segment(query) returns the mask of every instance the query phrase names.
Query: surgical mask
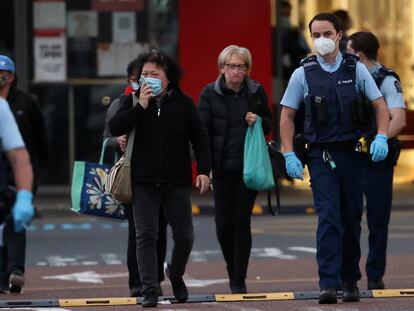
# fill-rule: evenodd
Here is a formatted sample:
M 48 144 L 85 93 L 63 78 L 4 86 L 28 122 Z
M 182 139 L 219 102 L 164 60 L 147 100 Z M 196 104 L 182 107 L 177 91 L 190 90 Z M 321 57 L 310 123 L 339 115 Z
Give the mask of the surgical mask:
M 145 82 L 150 86 L 153 94 L 155 96 L 159 95 L 162 91 L 162 89 L 161 80 L 157 78 L 153 78 L 147 77 L 149 78 L 145 78 Z
M 137 91 L 139 87 L 139 86 L 138 82 L 136 82 L 132 81 L 130 84 L 131 88 L 135 91 Z
M 336 46 L 336 44 L 334 40 L 328 38 L 322 37 L 320 37 L 314 40 L 314 47 L 317 53 L 318 53 L 323 56 L 330 54 L 335 50 Z

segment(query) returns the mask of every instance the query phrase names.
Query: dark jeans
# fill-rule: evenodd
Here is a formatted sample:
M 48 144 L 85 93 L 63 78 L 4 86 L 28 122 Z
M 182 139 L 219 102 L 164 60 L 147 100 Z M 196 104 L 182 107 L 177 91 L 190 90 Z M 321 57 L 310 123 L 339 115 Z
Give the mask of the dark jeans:
M 251 230 L 251 216 L 257 192 L 246 188 L 243 180 L 242 173 L 223 172 L 219 175 L 214 175 L 213 182 L 214 191 L 215 213 L 216 231 L 218 240 L 222 250 L 229 274 L 230 279 L 239 280 L 244 280 L 246 276 L 252 243 Z
M 182 186 L 167 184 L 153 185 L 155 184 L 134 184 L 133 210 L 136 234 L 138 266 L 141 277 L 141 281 L 143 289 L 143 294 L 146 295 L 157 290 L 158 286 L 158 268 L 157 243 L 159 236 L 159 219 L 160 211 L 163 211 L 172 230 L 173 244 L 170 267 L 170 277 L 175 278 L 183 276 L 190 255 L 194 240 L 194 236 L 192 220 L 191 197 L 191 188 L 186 186 Z
M 3 245 L 0 249 L 0 288 L 8 288 L 9 284 L 8 280 L 11 273 L 15 271 L 25 272 L 25 260 L 26 238 L 26 229 L 18 233 L 14 232 L 13 218 L 10 216 L 6 218 L 4 223 L 3 236 Z
M 129 276 L 129 288 L 142 288 L 138 267 L 137 255 L 136 246 L 136 233 L 134 221 L 133 211 L 131 206 L 127 206 L 125 210 L 126 215 L 128 222 L 128 234 L 127 257 L 127 264 Z M 163 267 L 166 255 L 167 241 L 167 222 L 163 212 L 160 210 L 159 219 L 159 234 L 157 246 L 158 264 L 158 282 L 161 283 L 164 279 L 164 274 Z
M 375 280 L 381 279 L 384 275 L 386 267 L 386 254 L 388 235 L 388 226 L 390 218 L 392 203 L 393 179 L 394 168 L 387 161 L 383 161 L 375 163 L 367 158 L 366 172 L 366 176 L 364 188 L 364 192 L 366 197 L 366 213 L 369 232 L 369 251 L 366 263 L 366 273 L 368 278 Z

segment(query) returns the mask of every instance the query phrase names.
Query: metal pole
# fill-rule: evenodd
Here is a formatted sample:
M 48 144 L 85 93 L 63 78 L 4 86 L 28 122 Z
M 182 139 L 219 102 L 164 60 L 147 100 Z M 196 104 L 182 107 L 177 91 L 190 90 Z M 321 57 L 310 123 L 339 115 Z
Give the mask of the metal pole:
M 29 1 L 25 0 L 14 0 L 14 28 L 15 32 L 14 41 L 14 55 L 16 66 L 16 73 L 18 77 L 19 81 L 19 88 L 25 91 L 29 90 L 28 89 L 29 83 L 29 79 L 28 75 L 29 71 L 28 58 L 28 19 L 28 9 Z
M 74 86 L 69 84 L 68 89 L 68 129 L 69 151 L 69 155 L 68 159 L 69 161 L 68 165 L 69 169 L 69 175 L 70 181 L 72 178 L 73 164 L 75 160 L 75 118 L 74 95 Z

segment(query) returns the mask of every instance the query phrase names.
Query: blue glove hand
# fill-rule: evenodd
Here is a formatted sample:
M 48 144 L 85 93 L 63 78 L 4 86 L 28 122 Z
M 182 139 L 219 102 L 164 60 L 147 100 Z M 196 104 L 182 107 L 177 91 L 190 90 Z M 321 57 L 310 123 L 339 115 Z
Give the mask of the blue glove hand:
M 23 231 L 28 223 L 32 218 L 34 214 L 34 208 L 33 210 L 32 200 L 33 196 L 31 192 L 26 190 L 19 190 L 17 194 L 15 203 L 12 209 L 12 214 L 14 222 L 14 226 L 15 232 L 19 232 Z
M 385 159 L 388 153 L 388 151 L 387 136 L 386 136 L 382 134 L 377 134 L 374 140 L 371 144 L 370 149 L 370 153 L 372 156 L 372 160 L 373 162 L 377 162 L 381 161 Z
M 285 160 L 285 164 L 287 172 L 287 173 L 290 177 L 303 180 L 303 174 L 304 170 L 303 166 L 301 162 L 297 157 L 294 152 L 288 152 L 284 154 Z

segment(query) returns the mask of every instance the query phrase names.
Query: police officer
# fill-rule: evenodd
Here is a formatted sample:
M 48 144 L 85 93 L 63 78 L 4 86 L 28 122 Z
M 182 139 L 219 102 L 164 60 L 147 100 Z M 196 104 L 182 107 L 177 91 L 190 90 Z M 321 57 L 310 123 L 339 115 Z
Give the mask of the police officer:
M 366 66 L 377 84 L 387 104 L 391 118 L 387 134 L 389 141 L 390 151 L 386 161 L 378 162 L 373 162 L 369 160 L 366 169 L 366 179 L 364 190 L 366 201 L 367 220 L 369 232 L 369 252 L 366 264 L 366 272 L 368 279 L 368 289 L 384 289 L 383 277 L 385 272 L 386 262 L 386 253 L 388 233 L 388 226 L 390 217 L 392 202 L 392 190 L 394 166 L 398 157 L 398 142 L 395 138 L 405 126 L 406 122 L 404 98 L 398 75 L 393 71 L 381 65 L 377 60 L 377 53 L 380 45 L 375 35 L 370 32 L 358 32 L 351 35 L 347 47 L 348 53 L 355 54 L 360 58 L 360 62 Z
M 4 98 L 0 97 L 0 239 L 1 243 L 0 252 L 7 251 L 7 241 L 11 233 L 5 230 L 5 222 L 11 221 L 10 229 L 16 232 L 21 232 L 33 217 L 34 211 L 32 203 L 32 186 L 33 174 L 29 156 L 8 103 Z M 5 265 L 0 261 L 0 292 L 19 292 L 24 284 L 23 271 L 15 270 L 16 267 L 9 265 Z M 8 175 L 8 166 L 12 170 L 17 190 L 16 198 L 10 207 L 6 204 Z M 0 84 L 3 83 L 5 72 L 12 70 L 12 62 L 8 57 L 2 56 L 0 59 Z M 5 280 L 4 276 L 8 277 Z
M 371 146 L 370 153 L 374 162 L 383 160 L 387 154 L 387 131 L 389 120 L 388 110 L 380 92 L 368 71 L 354 56 L 340 53 L 338 43 L 342 36 L 338 19 L 331 13 L 320 13 L 310 21 L 309 28 L 316 53 L 302 61 L 302 66 L 295 70 L 291 78 L 281 103 L 282 107 L 280 126 L 281 130 L 281 140 L 286 162 L 287 173 L 293 178 L 303 179 L 303 164 L 298 158 L 293 148 L 293 141 L 295 130 L 295 116 L 304 101 L 303 135 L 309 148 L 307 154 L 307 163 L 310 174 L 315 208 L 319 218 L 317 232 L 317 258 L 320 290 L 319 303 L 337 303 L 336 291 L 342 287 L 344 302 L 359 301 L 359 291 L 356 283 L 361 277 L 359 269 L 360 249 L 359 240 L 360 236 L 362 211 L 363 154 L 355 151 L 360 135 L 353 121 L 353 111 L 358 108 L 358 92 L 364 92 L 371 101 L 376 111 L 377 134 Z

